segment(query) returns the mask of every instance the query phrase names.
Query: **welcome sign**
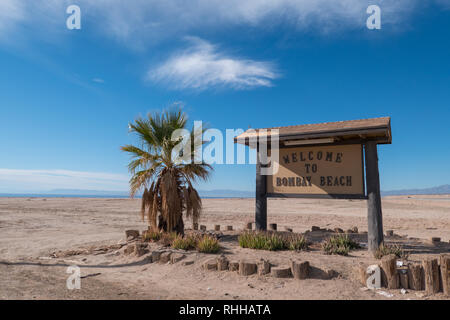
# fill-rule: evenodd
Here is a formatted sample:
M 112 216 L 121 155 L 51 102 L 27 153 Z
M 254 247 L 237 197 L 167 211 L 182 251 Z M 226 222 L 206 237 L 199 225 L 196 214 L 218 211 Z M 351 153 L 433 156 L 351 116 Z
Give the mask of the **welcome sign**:
M 359 195 L 364 196 L 364 180 L 362 150 L 362 144 L 347 145 L 307 146 L 288 148 L 280 148 L 279 153 L 279 170 L 275 175 L 267 176 L 267 193 L 273 195 L 277 194 L 294 195 L 344 195 Z

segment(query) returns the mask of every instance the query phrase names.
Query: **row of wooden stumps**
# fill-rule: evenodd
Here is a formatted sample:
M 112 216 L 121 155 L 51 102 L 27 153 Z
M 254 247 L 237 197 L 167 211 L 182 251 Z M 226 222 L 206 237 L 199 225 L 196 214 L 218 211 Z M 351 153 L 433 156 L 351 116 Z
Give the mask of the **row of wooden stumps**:
M 207 229 L 208 228 L 204 225 L 200 225 L 199 227 L 198 223 L 194 223 L 193 226 L 193 230 L 197 230 L 206 231 Z M 225 230 L 228 231 L 233 231 L 233 226 L 229 225 L 227 225 Z M 219 231 L 221 230 L 221 226 L 219 225 L 215 225 L 214 228 L 215 231 Z
M 420 263 L 411 263 L 406 266 L 397 267 L 397 257 L 394 255 L 389 255 L 382 258 L 380 264 L 382 279 L 382 286 L 391 289 L 408 289 L 418 291 L 425 291 L 425 295 L 431 295 L 442 291 L 446 296 L 450 296 L 449 290 L 450 288 L 450 254 L 441 254 L 439 258 L 426 258 Z M 361 263 L 359 267 L 359 276 L 362 284 L 366 286 L 369 275 L 366 270 L 368 266 Z
M 206 231 L 207 229 L 208 228 L 204 225 L 199 225 L 198 223 L 194 223 L 193 226 L 193 230 L 197 230 Z M 277 231 L 277 224 L 273 223 L 271 224 L 269 224 L 269 230 L 273 231 Z M 246 225 L 245 229 L 248 230 L 252 230 L 253 224 L 254 223 L 250 222 Z M 229 225 L 225 227 L 226 232 L 227 231 L 233 231 L 233 226 Z M 214 229 L 215 231 L 219 231 L 221 230 L 221 226 L 219 225 L 214 225 Z M 292 229 L 290 228 L 285 227 L 285 230 L 289 232 L 292 232 Z
M 266 260 L 262 259 L 258 261 L 243 260 L 237 261 L 229 261 L 223 254 L 217 258 L 212 258 L 203 263 L 203 269 L 211 271 L 235 271 L 242 276 L 249 276 L 255 274 L 262 276 L 268 275 L 275 278 L 294 278 L 300 280 L 307 279 L 310 275 L 310 270 L 313 268 L 308 261 L 290 260 L 288 266 L 274 266 Z M 324 270 L 321 270 L 321 274 L 322 279 L 330 279 L 338 276 L 337 272 L 331 269 Z

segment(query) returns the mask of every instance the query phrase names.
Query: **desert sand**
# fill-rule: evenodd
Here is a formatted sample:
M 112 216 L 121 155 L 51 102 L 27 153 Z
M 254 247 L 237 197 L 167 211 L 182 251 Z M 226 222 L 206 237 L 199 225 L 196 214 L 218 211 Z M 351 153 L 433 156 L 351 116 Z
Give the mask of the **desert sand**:
M 244 258 L 257 260 L 264 258 L 275 264 L 284 265 L 290 259 L 308 260 L 314 266 L 321 268 L 334 268 L 340 275 L 330 280 L 315 278 L 300 281 L 293 279 L 283 279 L 254 275 L 245 277 L 229 271 L 214 272 L 203 270 L 202 263 L 215 255 L 186 252 L 186 259 L 194 261 L 193 265 L 148 263 L 145 256 L 139 257 L 123 254 L 121 250 L 104 252 L 95 251 L 66 256 L 57 253 L 118 244 L 126 242 L 124 231 L 130 229 L 145 230 L 148 224 L 141 221 L 139 213 L 140 199 L 32 198 L 0 198 L 0 299 L 445 299 L 441 294 L 427 297 L 414 291 L 401 294 L 399 290 L 382 290 L 393 295 L 388 297 L 364 288 L 355 278 L 351 268 L 359 262 L 377 262 L 366 250 L 352 251 L 348 257 L 324 255 L 319 249 L 306 252 L 281 251 L 273 252 L 240 248 L 235 240 L 238 234 L 248 222 L 253 221 L 255 199 L 203 199 L 204 208 L 200 223 L 205 225 L 211 230 L 217 224 L 223 226 L 232 225 L 235 231 L 231 232 L 223 231 L 222 252 L 233 260 Z M 412 249 L 409 260 L 418 261 L 426 255 L 437 255 L 443 252 L 450 252 L 450 195 L 400 196 L 382 198 L 384 230 L 392 230 L 402 238 L 385 239 L 392 242 L 399 241 Z M 365 200 L 269 199 L 268 204 L 268 223 L 277 223 L 279 231 L 289 226 L 295 232 L 304 232 L 314 226 L 331 229 L 338 227 L 345 230 L 355 226 L 362 232 L 367 231 L 366 204 Z M 71 264 L 81 267 L 81 290 L 68 290 L 66 286 L 67 275 L 66 270 Z M 443 243 L 437 247 L 428 242 L 431 237 L 440 237 Z M 186 229 L 192 225 L 186 221 Z M 157 248 L 158 244 L 152 244 L 152 248 Z

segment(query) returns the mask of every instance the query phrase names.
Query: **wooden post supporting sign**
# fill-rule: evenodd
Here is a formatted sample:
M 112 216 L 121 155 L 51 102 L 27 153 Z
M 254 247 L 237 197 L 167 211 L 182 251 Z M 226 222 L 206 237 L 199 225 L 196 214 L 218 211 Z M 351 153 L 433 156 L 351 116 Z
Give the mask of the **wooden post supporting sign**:
M 369 141 L 365 143 L 365 157 L 366 173 L 367 195 L 368 217 L 368 250 L 373 252 L 377 250 L 380 245 L 383 241 L 383 234 L 382 213 L 381 202 L 380 187 L 378 166 L 377 143 L 374 141 Z
M 255 227 L 257 231 L 263 231 L 267 230 L 267 205 L 266 182 L 266 176 L 261 174 L 261 169 L 262 165 L 260 159 L 259 146 L 257 149 L 256 178 L 256 192 L 255 196 L 256 200 L 255 223 Z

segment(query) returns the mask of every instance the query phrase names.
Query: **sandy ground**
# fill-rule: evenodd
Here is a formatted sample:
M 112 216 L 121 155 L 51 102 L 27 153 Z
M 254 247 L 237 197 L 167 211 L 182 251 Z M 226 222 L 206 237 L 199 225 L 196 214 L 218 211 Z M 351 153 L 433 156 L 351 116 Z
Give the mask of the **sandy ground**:
M 139 200 L 120 199 L 34 198 L 0 198 L 0 299 L 387 299 L 383 295 L 365 289 L 354 279 L 352 268 L 359 262 L 377 262 L 364 250 L 353 251 L 348 257 L 323 255 L 318 249 L 307 252 L 268 252 L 240 248 L 235 240 L 239 231 L 228 232 L 221 242 L 222 250 L 231 260 L 264 258 L 277 265 L 286 265 L 290 258 L 307 260 L 317 268 L 332 268 L 339 272 L 339 277 L 329 280 L 323 280 L 318 277 L 301 281 L 257 276 L 242 277 L 234 272 L 211 272 L 202 269 L 202 262 L 214 256 L 190 252 L 186 253 L 187 259 L 195 261 L 192 265 L 148 263 L 145 256 L 139 258 L 111 252 L 104 254 L 84 254 L 63 258 L 51 258 L 52 252 L 116 244 L 124 241 L 124 230 L 131 229 L 145 230 L 147 225 L 139 220 Z M 418 261 L 426 255 L 450 252 L 450 196 L 398 196 L 383 198 L 383 217 L 385 230 L 392 229 L 395 233 L 404 237 L 402 241 L 412 250 L 409 259 Z M 288 226 L 296 232 L 304 232 L 313 226 L 348 229 L 355 226 L 361 231 L 367 231 L 366 202 L 358 200 L 272 199 L 268 202 L 268 223 L 277 223 L 279 231 Z M 235 230 L 242 230 L 246 223 L 253 221 L 254 199 L 205 199 L 203 215 L 200 222 L 212 229 L 214 225 L 232 225 Z M 68 290 L 66 286 L 67 268 L 70 264 L 81 267 L 81 290 Z M 389 299 L 442 299 L 442 293 L 429 298 L 411 291 L 404 295 L 398 290 L 391 290 Z M 431 237 L 440 237 L 444 243 L 437 247 L 427 243 Z M 159 246 L 152 243 L 152 250 Z

